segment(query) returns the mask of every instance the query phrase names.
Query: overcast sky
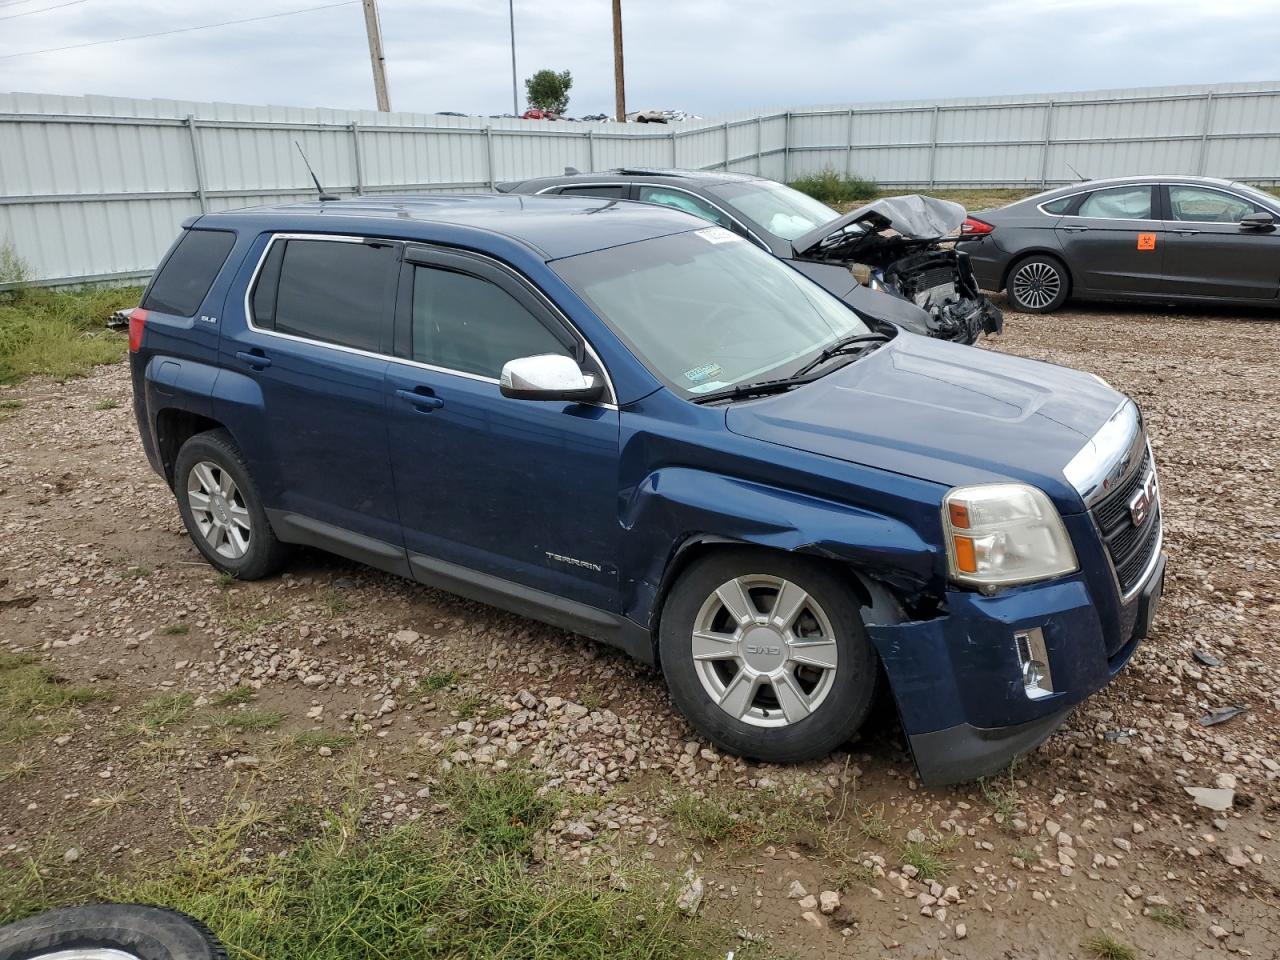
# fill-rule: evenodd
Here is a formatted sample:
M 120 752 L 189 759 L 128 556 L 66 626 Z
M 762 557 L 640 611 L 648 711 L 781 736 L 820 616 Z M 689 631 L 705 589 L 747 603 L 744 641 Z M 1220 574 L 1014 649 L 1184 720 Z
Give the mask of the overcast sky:
M 1058 91 L 1279 78 L 1280 23 L 1275 0 L 937 0 L 858 2 L 782 0 L 623 0 L 628 109 L 677 108 L 706 116 L 764 106 Z M 111 95 L 352 108 L 375 106 L 360 2 L 257 22 L 28 56 L 6 55 L 306 8 L 336 0 L 0 0 L 0 91 Z M 380 0 L 392 109 L 497 114 L 512 109 L 507 0 Z M 521 110 L 524 78 L 539 67 L 572 70 L 571 114 L 613 112 L 611 0 L 514 0 Z

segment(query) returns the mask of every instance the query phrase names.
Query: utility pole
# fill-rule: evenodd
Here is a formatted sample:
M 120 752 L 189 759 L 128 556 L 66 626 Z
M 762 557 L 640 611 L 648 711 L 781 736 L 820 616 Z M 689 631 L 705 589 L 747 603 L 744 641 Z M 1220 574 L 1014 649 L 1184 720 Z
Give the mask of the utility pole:
M 621 122 L 626 122 L 625 92 L 621 6 L 621 0 L 612 0 L 613 20 L 614 63 L 615 83 L 616 121 Z
M 509 0 L 509 13 L 511 48 L 512 78 L 512 91 L 513 101 L 512 114 L 517 117 L 521 115 L 518 105 L 518 94 L 515 37 L 514 28 L 514 0 Z
M 378 111 L 389 112 L 390 107 L 385 68 L 385 61 L 379 17 L 375 0 L 363 0 L 364 15 L 372 66 L 374 84 Z

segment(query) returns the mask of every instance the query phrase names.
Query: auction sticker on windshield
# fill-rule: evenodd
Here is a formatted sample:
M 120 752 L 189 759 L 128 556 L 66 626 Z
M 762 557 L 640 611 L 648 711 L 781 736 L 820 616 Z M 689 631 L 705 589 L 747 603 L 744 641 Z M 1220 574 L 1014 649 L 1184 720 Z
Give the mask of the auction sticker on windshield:
M 685 372 L 684 377 L 693 383 L 701 383 L 712 377 L 718 376 L 722 371 L 720 365 L 714 362 L 708 362 Z
M 696 234 L 709 242 L 717 244 L 739 240 L 739 238 L 729 231 L 719 226 L 713 226 L 697 230 Z

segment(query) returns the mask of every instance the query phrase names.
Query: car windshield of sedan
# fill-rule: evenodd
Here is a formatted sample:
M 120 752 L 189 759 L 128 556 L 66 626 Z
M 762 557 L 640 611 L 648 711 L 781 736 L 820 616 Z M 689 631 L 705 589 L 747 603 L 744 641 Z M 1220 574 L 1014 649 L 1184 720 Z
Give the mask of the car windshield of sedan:
M 707 192 L 721 199 L 737 212 L 782 239 L 793 240 L 839 217 L 836 211 L 810 196 L 777 182 L 761 180 L 738 183 L 719 184 L 705 188 Z
M 550 265 L 586 301 L 656 376 L 685 395 L 694 396 L 739 384 L 783 377 L 838 339 L 870 331 L 855 311 L 784 263 L 720 227 L 709 228 L 641 241 L 556 261 Z

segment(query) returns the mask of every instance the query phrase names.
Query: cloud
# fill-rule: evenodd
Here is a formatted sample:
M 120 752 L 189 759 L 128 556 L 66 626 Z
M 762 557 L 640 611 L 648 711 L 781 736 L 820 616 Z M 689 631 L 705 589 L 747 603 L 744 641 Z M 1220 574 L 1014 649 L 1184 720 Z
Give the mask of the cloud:
M 1241 51 L 1276 49 L 1280 34 L 1269 0 L 1098 0 L 972 0 L 965 4 L 934 0 L 889 5 L 821 0 L 789 5 L 770 0 L 709 0 L 679 5 L 657 0 L 623 0 L 629 108 L 683 108 L 706 116 L 763 106 L 816 104 L 1261 79 L 1272 79 L 1271 61 Z M 374 104 L 360 4 L 287 17 L 70 51 L 0 60 L 0 90 L 365 108 Z M 507 4 L 461 0 L 380 0 L 393 108 L 503 114 L 512 108 Z M 573 71 L 572 112 L 613 111 L 611 14 L 608 1 L 515 0 L 520 106 L 524 78 L 540 66 Z M 297 9 L 309 0 L 225 0 L 217 5 L 147 0 L 93 0 L 0 23 L 0 55 Z M 32 0 L 16 10 L 50 8 L 57 0 Z

